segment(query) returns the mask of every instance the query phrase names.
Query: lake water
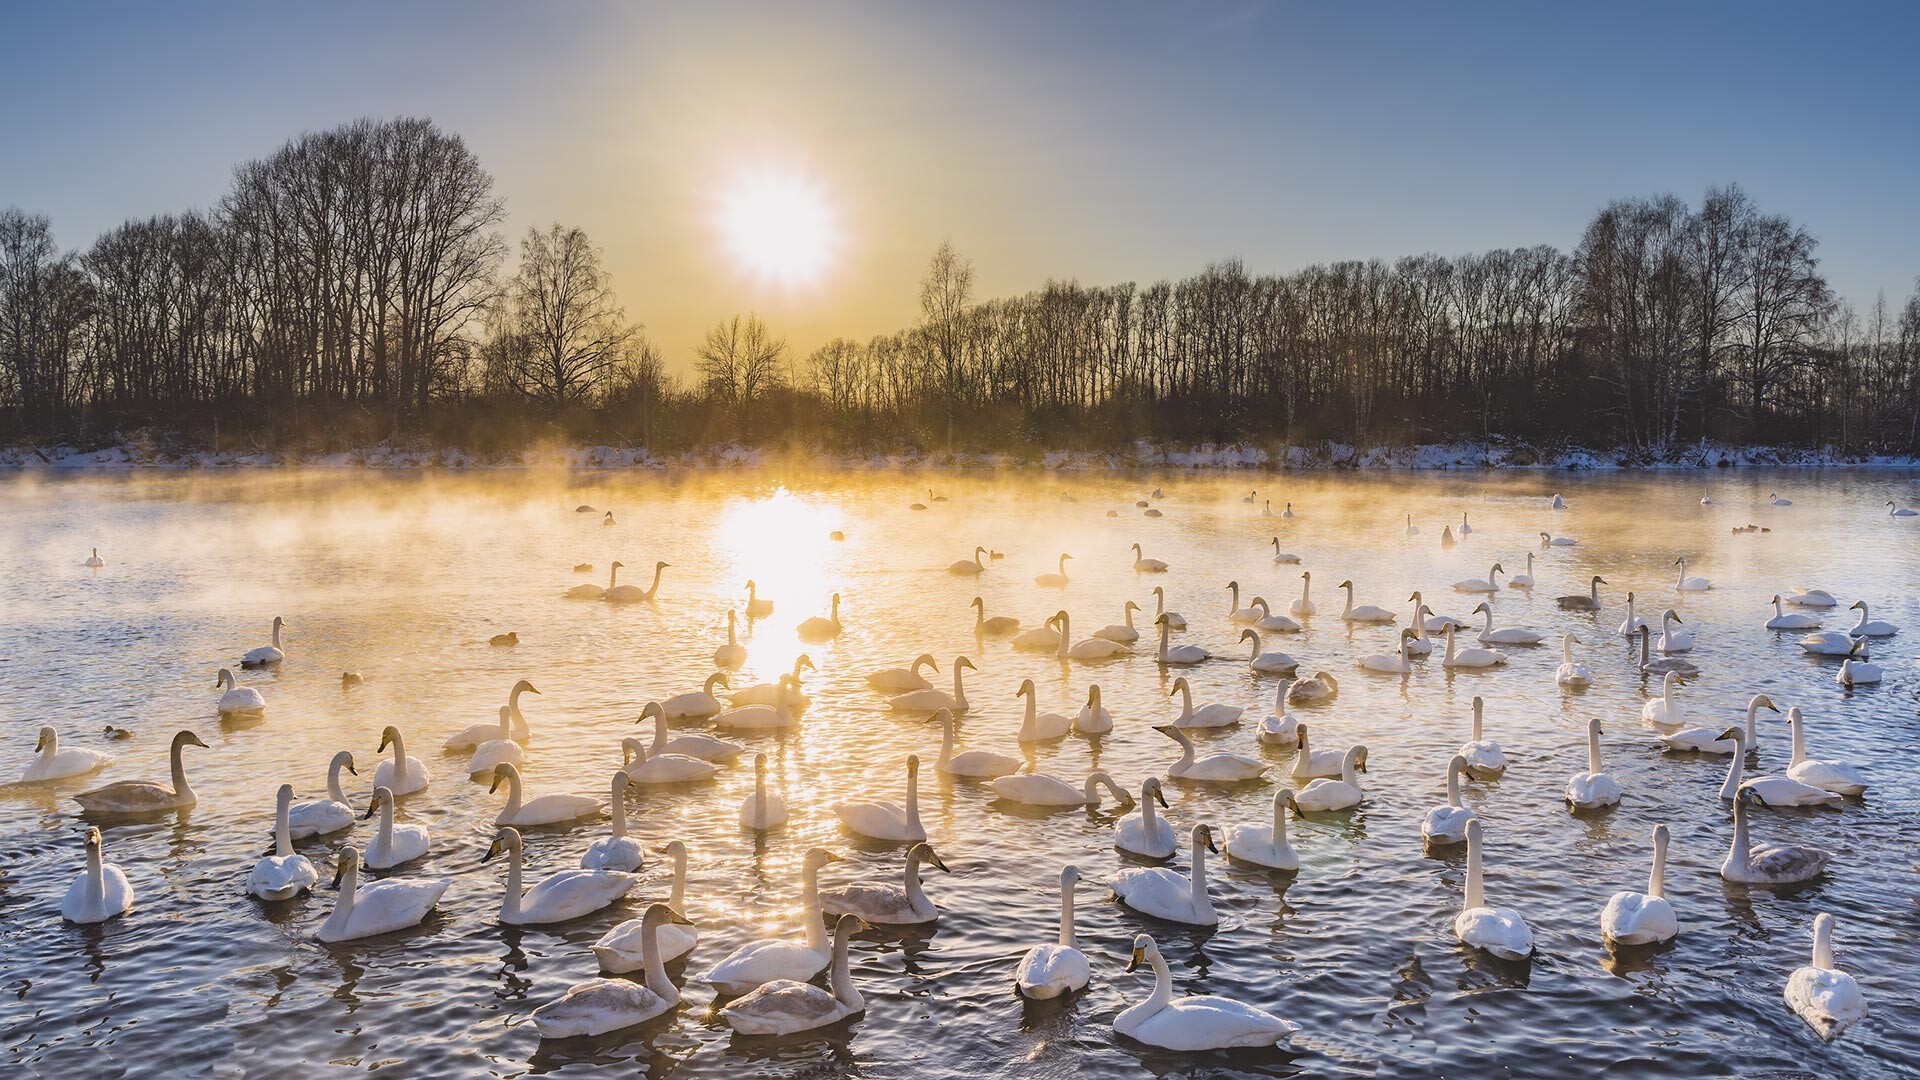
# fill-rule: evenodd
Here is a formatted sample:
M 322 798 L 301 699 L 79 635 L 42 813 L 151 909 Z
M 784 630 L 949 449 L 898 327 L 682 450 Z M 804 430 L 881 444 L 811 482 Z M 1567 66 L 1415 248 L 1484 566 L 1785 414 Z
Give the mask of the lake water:
M 1882 1076 L 1920 1063 L 1915 841 L 1920 840 L 1911 634 L 1920 630 L 1920 521 L 1889 519 L 1883 503 L 1917 494 L 1908 474 L 1829 472 L 1671 475 L 1003 475 L 145 474 L 0 483 L 0 776 L 18 776 L 43 723 L 118 760 L 99 776 L 0 797 L 0 1030 L 8 1062 L 50 1075 L 304 1071 L 323 1063 L 420 1075 L 575 1073 L 616 1063 L 651 1074 L 922 1077 L 1252 1073 L 1373 1076 Z M 1292 756 L 1255 744 L 1276 680 L 1250 672 L 1227 612 L 1229 579 L 1285 610 L 1301 571 L 1271 562 L 1273 535 L 1312 572 L 1321 613 L 1304 632 L 1267 641 L 1341 679 L 1332 704 L 1297 709 L 1327 745 L 1369 745 L 1363 808 L 1293 823 L 1303 867 L 1294 878 L 1211 865 L 1219 928 L 1200 932 L 1154 922 L 1110 901 L 1112 813 L 1008 814 L 982 786 L 940 779 L 936 730 L 888 711 L 863 676 L 923 653 L 974 658 L 963 743 L 1015 753 L 1022 678 L 1036 680 L 1043 708 L 1071 713 L 1095 680 L 1118 721 L 1111 736 L 1039 745 L 1039 770 L 1077 780 L 1097 766 L 1131 789 L 1172 762 L 1170 680 L 1150 656 L 1071 666 L 973 638 L 972 596 L 1030 627 L 1065 606 L 1081 639 L 1160 585 L 1216 660 L 1187 672 L 1199 699 L 1246 706 L 1246 721 L 1201 743 L 1269 758 L 1282 781 Z M 491 719 L 515 679 L 531 678 L 528 791 L 601 794 L 644 702 L 698 687 L 750 577 L 778 609 L 741 631 L 750 656 L 735 685 L 775 678 L 802 651 L 793 626 L 843 594 L 844 635 L 810 652 L 812 705 L 794 735 L 758 738 L 794 811 L 788 827 L 756 839 L 736 824 L 750 763 L 697 788 L 631 794 L 633 829 L 653 848 L 677 838 L 692 850 L 686 910 L 702 933 L 673 1016 L 603 1038 L 541 1042 L 527 1014 L 597 970 L 586 944 L 667 891 L 668 862 L 650 854 L 643 887 L 612 911 L 554 929 L 499 926 L 504 867 L 481 863 L 500 802 L 438 747 L 449 732 Z M 900 850 L 852 842 L 829 809 L 845 798 L 901 799 L 905 755 L 923 756 L 922 815 L 952 873 L 928 875 L 942 918 L 923 932 L 862 934 L 852 952 L 865 1018 L 807 1037 L 738 1040 L 711 1009 L 713 990 L 692 979 L 741 942 L 795 929 L 801 854 L 819 844 L 848 856 L 822 882 L 899 876 Z M 1810 886 L 1780 891 L 1725 885 L 1716 872 L 1730 841 L 1721 758 L 1663 757 L 1638 711 L 1659 680 L 1639 673 L 1616 628 L 1628 589 L 1652 618 L 1671 603 L 1701 636 L 1684 699 L 1699 722 L 1735 722 L 1752 693 L 1804 708 L 1813 753 L 1859 763 L 1875 786 L 1840 810 L 1757 810 L 1756 838 L 1833 849 L 1831 870 Z M 403 873 L 454 879 L 437 913 L 416 932 L 337 947 L 314 940 L 334 893 L 266 907 L 244 895 L 247 872 L 266 846 L 277 785 L 320 796 L 330 755 L 348 748 L 362 767 L 346 788 L 362 807 L 386 724 L 399 726 L 435 778 L 401 813 L 432 828 L 432 853 Z M 1392 648 L 1395 629 L 1342 624 L 1336 583 L 1404 614 L 1411 589 L 1462 618 L 1476 603 L 1448 586 L 1532 551 L 1539 587 L 1496 596 L 1499 624 L 1582 633 L 1597 682 L 1582 694 L 1556 687 L 1557 647 L 1513 648 L 1505 668 L 1449 674 L 1434 657 L 1405 680 L 1356 671 L 1355 656 Z M 1540 951 L 1517 968 L 1464 952 L 1451 935 L 1464 858 L 1423 854 L 1420 830 L 1479 694 L 1513 767 L 1465 793 L 1487 826 L 1487 897 L 1525 912 Z M 1303 1026 L 1286 1051 L 1170 1055 L 1114 1038 L 1111 1020 L 1152 985 L 1121 970 L 1142 929 L 1161 942 L 1181 993 L 1227 993 Z M 199 807 L 155 820 L 105 823 L 105 850 L 138 892 L 132 913 L 97 927 L 64 924 L 58 901 L 83 860 L 76 791 L 118 779 L 165 779 L 168 738 L 188 726 L 212 747 L 186 753 Z M 1887 682 L 1849 694 L 1788 635 L 1763 631 L 1770 595 L 1816 585 L 1910 629 L 1877 649 Z M 1819 910 L 1837 917 L 1836 961 L 1861 981 L 1872 1015 L 1826 1046 L 1781 1001 Z M 1673 829 L 1667 889 L 1683 924 L 1673 948 L 1614 961 L 1596 922 L 1609 893 L 1645 887 L 1653 823 Z M 1022 1004 L 1010 976 L 1025 947 L 1055 936 L 1059 867 L 1080 866 L 1079 932 L 1094 982 L 1070 1003 Z M 265 639 L 275 614 L 291 626 L 279 671 L 241 675 L 268 697 L 264 723 L 234 728 L 215 716 L 214 673 Z M 1594 715 L 1604 719 L 1606 766 L 1627 788 L 1617 811 L 1573 817 L 1559 797 Z M 1174 824 L 1267 821 L 1270 784 L 1221 789 L 1167 782 Z M 657 558 L 670 562 L 657 603 L 620 606 L 560 599 L 618 558 L 638 585 Z M 531 874 L 571 867 L 604 822 L 527 836 Z M 1759 769 L 1785 770 L 1788 725 L 1763 712 Z M 1555 606 L 1597 572 L 1610 581 L 1599 617 Z M 1007 553 L 976 582 L 943 571 L 979 544 Z M 1064 592 L 1032 584 L 1061 551 L 1074 554 Z M 366 824 L 299 847 L 319 865 L 345 835 L 365 844 Z M 1715 588 L 1676 598 L 1674 558 Z M 1475 531 L 1449 550 L 1437 538 L 1465 512 Z M 1136 575 L 1133 542 L 1172 572 Z M 1541 549 L 1540 530 L 1578 537 L 1574 548 Z M 1159 486 L 1158 519 L 1133 505 Z

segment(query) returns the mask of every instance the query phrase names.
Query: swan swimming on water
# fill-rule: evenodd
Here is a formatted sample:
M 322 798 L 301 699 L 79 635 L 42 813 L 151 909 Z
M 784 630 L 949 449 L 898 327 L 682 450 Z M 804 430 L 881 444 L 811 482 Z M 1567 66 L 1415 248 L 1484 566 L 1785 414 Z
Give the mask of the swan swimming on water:
M 737 948 L 700 978 L 724 995 L 735 996 L 749 993 L 760 985 L 778 980 L 809 981 L 827 966 L 832 956 L 832 946 L 823 927 L 817 878 L 819 870 L 830 862 L 841 861 L 841 857 L 816 846 L 808 851 L 801 864 L 802 896 L 799 939 L 790 934 L 758 940 Z
M 918 782 L 919 760 L 916 754 L 907 757 L 907 786 L 904 807 L 885 801 L 868 801 L 841 803 L 832 808 L 844 827 L 850 831 L 873 840 L 896 842 L 923 842 L 927 835 L 918 812 Z
M 1289 807 L 1299 813 L 1293 790 L 1281 787 L 1272 796 L 1270 824 L 1261 825 L 1230 825 L 1225 831 L 1225 855 L 1233 863 L 1269 870 L 1290 871 L 1298 870 L 1299 856 L 1289 839 L 1285 814 Z
M 1472 700 L 1472 720 L 1470 740 L 1459 748 L 1458 753 L 1464 760 L 1467 774 L 1475 780 L 1485 781 L 1498 780 L 1504 773 L 1509 763 L 1498 741 L 1484 739 L 1483 726 L 1484 698 L 1476 695 Z
M 1675 560 L 1675 565 L 1679 568 L 1676 586 L 1676 591 L 1686 592 L 1693 591 L 1709 591 L 1712 587 L 1710 580 L 1704 577 L 1696 576 L 1687 576 L 1686 571 L 1686 560 L 1683 556 Z
M 275 665 L 283 661 L 285 656 L 281 646 L 281 631 L 286 628 L 283 618 L 276 616 L 272 621 L 271 644 L 254 648 L 243 654 L 241 662 L 243 667 L 261 667 Z
M 1824 1040 L 1830 1042 L 1867 1014 L 1868 1008 L 1863 994 L 1853 977 L 1837 969 L 1834 964 L 1831 941 L 1834 922 L 1830 914 L 1822 912 L 1815 916 L 1813 927 L 1814 940 L 1810 964 L 1793 970 L 1784 988 L 1784 998 L 1791 1008 Z
M 1211 995 L 1173 997 L 1171 972 L 1151 935 L 1141 934 L 1134 939 L 1132 957 L 1126 969 L 1130 974 L 1146 962 L 1154 974 L 1154 989 L 1146 999 L 1121 1012 L 1113 1022 L 1114 1031 L 1142 1043 L 1174 1051 L 1197 1051 L 1236 1047 L 1267 1047 L 1287 1042 L 1299 1030 L 1298 1025 L 1235 999 Z
M 1521 913 L 1512 908 L 1488 906 L 1484 899 L 1482 862 L 1483 826 L 1477 817 L 1468 822 L 1466 832 L 1468 852 L 1462 910 L 1455 917 L 1452 928 L 1456 937 L 1462 944 L 1508 961 L 1527 960 L 1532 954 L 1534 946 L 1531 931 Z
M 317 882 L 317 872 L 307 857 L 294 853 L 287 815 L 293 799 L 292 784 L 282 784 L 276 792 L 274 850 L 257 862 L 248 879 L 247 892 L 258 899 L 269 901 L 287 900 L 309 890 Z
M 780 794 L 768 791 L 766 783 L 767 757 L 763 752 L 755 755 L 755 790 L 742 803 L 739 813 L 741 827 L 751 830 L 765 830 L 779 827 L 788 821 L 788 810 L 785 800 Z
M 117 864 L 103 862 L 101 835 L 97 827 L 89 827 L 85 835 L 85 868 L 71 883 L 62 901 L 61 914 L 66 921 L 81 924 L 95 924 L 109 920 L 129 910 L 134 902 L 134 893 L 123 870 Z
M 497 765 L 504 762 L 518 765 L 524 762 L 524 751 L 519 743 L 512 739 L 511 710 L 506 706 L 501 706 L 497 737 L 482 743 L 476 747 L 466 766 L 466 772 L 471 776 L 490 774 Z
M 1105 787 L 1123 809 L 1132 806 L 1133 800 L 1107 773 L 1097 771 L 1090 774 L 1082 787 L 1077 787 L 1051 775 L 1035 773 L 1003 776 L 992 780 L 990 785 L 998 798 L 1023 805 L 1041 807 L 1070 807 L 1096 809 L 1101 806 L 1100 788 Z
M 378 815 L 380 819 L 374 839 L 364 851 L 364 864 L 371 869 L 389 869 L 425 855 L 430 847 L 429 830 L 424 825 L 396 824 L 393 792 L 385 787 L 375 787 L 365 818 L 370 819 Z
M 1293 796 L 1295 804 L 1300 812 L 1336 812 L 1354 808 L 1363 801 L 1365 794 L 1358 781 L 1358 773 L 1367 769 L 1367 747 L 1357 744 L 1347 748 L 1341 758 L 1339 778 L 1320 777 L 1314 779 Z
M 90 774 L 112 763 L 113 758 L 103 752 L 84 748 L 60 749 L 57 730 L 51 726 L 42 726 L 39 730 L 35 750 L 35 757 L 23 771 L 19 782 L 28 784 L 48 782 Z
M 640 842 L 628 835 L 625 801 L 625 795 L 629 782 L 628 772 L 624 768 L 614 770 L 610 783 L 609 809 L 611 818 L 609 835 L 595 840 L 581 856 L 580 865 L 583 869 L 606 869 L 637 873 L 642 868 L 644 859 Z
M 868 685 L 876 690 L 898 693 L 930 689 L 933 685 L 919 672 L 922 667 L 930 668 L 934 673 L 938 673 L 937 659 L 930 653 L 922 653 L 908 667 L 895 667 L 877 670 L 866 676 Z
M 104 560 L 98 555 L 98 548 L 93 548 L 89 557 L 83 562 L 83 566 L 97 569 L 105 566 Z M 1889 506 L 1893 505 L 1890 501 Z
M 330 761 L 327 776 L 327 798 L 297 802 L 288 809 L 292 839 L 304 839 L 327 834 L 351 827 L 356 816 L 340 784 L 340 773 L 343 768 L 358 776 L 351 753 L 343 750 L 336 753 Z
M 1025 699 L 1025 712 L 1016 740 L 1025 743 L 1049 741 L 1065 737 L 1073 727 L 1073 718 L 1057 713 L 1039 713 L 1036 700 L 1037 692 L 1032 679 L 1025 679 L 1021 684 L 1015 695 Z
M 604 970 L 617 973 L 635 970 L 646 963 L 644 918 L 632 918 L 619 923 L 602 935 L 590 948 Z M 671 962 L 691 952 L 698 942 L 698 927 L 691 921 L 683 918 L 656 930 L 656 946 L 662 962 Z M 673 911 L 684 912 L 689 853 L 684 842 L 673 840 L 660 849 L 673 862 L 672 880 L 667 905 Z
M 639 920 L 644 983 L 636 983 L 629 979 L 596 978 L 572 985 L 562 997 L 535 1008 L 530 1017 L 543 1038 L 562 1038 L 599 1035 L 637 1025 L 671 1011 L 680 1001 L 679 991 L 666 974 L 657 939 L 661 930 L 689 923 L 668 905 L 657 903 L 650 905 Z
M 1446 780 L 1446 802 L 1431 808 L 1423 820 L 1422 837 L 1428 845 L 1450 845 L 1466 842 L 1466 824 L 1475 817 L 1474 811 L 1463 805 L 1460 792 L 1460 778 L 1467 768 L 1466 758 L 1456 753 L 1449 761 Z
M 1207 891 L 1206 852 L 1219 853 L 1208 824 L 1195 824 L 1190 831 L 1190 875 L 1162 867 L 1133 868 L 1120 871 L 1111 882 L 1113 894 L 1130 908 L 1162 920 L 1196 926 L 1216 926 L 1219 921 Z
M 971 604 L 976 610 L 975 634 L 979 636 L 1003 636 L 1018 633 L 1020 622 L 1018 618 L 1007 616 L 995 616 L 990 618 L 985 615 L 984 599 L 976 595 Z M 1051 648 L 1052 644 L 1048 642 L 1047 648 Z
M 934 714 L 933 721 L 940 729 L 942 734 L 941 750 L 936 763 L 936 770 L 950 776 L 973 779 L 990 779 L 1013 774 L 1020 769 L 1023 760 L 1012 756 L 981 750 L 970 750 L 955 754 L 954 750 L 956 725 L 953 715 L 949 710 L 941 709 Z
M 530 727 L 518 703 L 524 693 L 541 694 L 530 681 L 521 678 L 512 686 L 506 707 L 513 724 L 511 738 L 524 746 L 531 743 Z M 442 744 L 448 751 L 473 750 L 482 744 L 498 737 L 500 728 L 497 723 L 474 724 L 450 737 Z
M 1199 646 L 1184 644 L 1176 646 L 1170 645 L 1170 636 L 1171 624 L 1167 616 L 1163 615 L 1156 620 L 1159 630 L 1159 645 L 1157 657 L 1160 664 L 1171 666 L 1190 666 L 1202 663 L 1209 659 L 1211 654 L 1205 649 Z
M 522 890 L 523 864 L 522 840 L 518 830 L 502 826 L 480 862 L 486 863 L 504 854 L 508 860 L 508 873 L 497 921 L 504 925 L 541 925 L 568 921 L 606 908 L 630 891 L 640 880 L 636 874 L 602 869 L 563 869 Z
M 653 740 L 646 752 L 649 759 L 665 754 L 679 755 L 714 763 L 728 763 L 737 759 L 746 749 L 740 744 L 703 734 L 693 733 L 676 736 L 670 734 L 663 704 L 649 701 L 635 723 L 643 723 L 650 717 L 653 721 Z
M 730 608 L 727 614 L 728 622 L 726 643 L 717 647 L 713 654 L 713 661 L 716 667 L 731 669 L 737 668 L 745 662 L 747 655 L 745 647 L 738 643 L 736 634 L 737 612 Z
M 1787 776 L 1796 781 L 1846 796 L 1860 796 L 1869 787 L 1866 778 L 1857 766 L 1839 760 L 1811 759 L 1806 756 L 1804 741 L 1804 716 L 1797 706 L 1788 709 L 1786 717 L 1791 729 L 1792 747 Z
M 610 577 L 610 585 L 601 599 L 611 603 L 651 602 L 655 599 L 661 584 L 662 571 L 672 565 L 663 561 L 657 561 L 650 586 L 644 589 L 631 585 L 612 585 Z M 615 562 L 614 567 L 618 567 L 622 564 Z
M 1175 835 L 1170 823 L 1155 812 L 1155 802 L 1162 810 L 1168 807 L 1159 778 L 1150 776 L 1142 782 L 1138 812 L 1128 814 L 1116 823 L 1113 845 L 1119 851 L 1147 859 L 1163 859 L 1172 856 L 1176 849 Z
M 1794 630 L 1815 629 L 1819 627 L 1822 621 L 1819 617 L 1802 613 L 1789 614 L 1783 611 L 1781 595 L 1777 593 L 1772 596 L 1771 600 L 1775 613 L 1774 617 L 1767 620 L 1764 625 L 1767 630 Z
M 1727 728 L 1721 739 L 1737 741 L 1739 748 L 1730 758 L 1730 766 L 1720 792 L 1721 799 L 1739 803 L 1741 799 L 1750 797 L 1769 807 L 1800 807 L 1838 804 L 1844 801 L 1840 794 L 1802 782 L 1789 776 L 1760 776 L 1746 778 L 1744 768 L 1744 759 L 1747 751 L 1744 732 L 1738 728 Z
M 430 784 L 430 777 L 419 759 L 406 754 L 403 737 L 396 727 L 390 725 L 384 728 L 377 752 L 383 752 L 391 745 L 394 751 L 392 759 L 380 762 L 374 775 L 374 786 L 389 788 L 397 796 L 408 795 L 425 789 Z
M 1595 810 L 1618 804 L 1623 793 L 1618 781 L 1602 769 L 1600 746 L 1601 720 L 1595 716 L 1587 722 L 1587 771 L 1570 776 L 1565 789 L 1565 799 L 1573 811 Z
M 1057 588 L 1064 588 L 1069 582 L 1065 569 L 1065 563 L 1073 557 L 1069 554 L 1063 553 L 1058 556 L 1057 563 L 1057 571 L 1052 573 L 1044 573 L 1035 577 L 1034 583 L 1042 587 Z
M 1600 921 L 1603 939 L 1610 945 L 1646 945 L 1668 941 L 1678 935 L 1678 924 L 1674 910 L 1663 894 L 1664 873 L 1670 832 L 1665 824 L 1656 824 L 1652 833 L 1654 849 L 1648 887 L 1645 893 L 1619 891 L 1611 896 L 1601 912 Z
M 1207 703 L 1195 708 L 1189 682 L 1184 676 L 1175 680 L 1168 697 L 1179 696 L 1182 701 L 1181 711 L 1172 726 L 1186 730 L 1222 728 L 1238 723 L 1244 714 L 1244 708 L 1223 703 Z
M 1749 834 L 1749 805 L 1763 802 L 1761 796 L 1751 791 L 1743 791 L 1733 801 L 1733 837 L 1730 851 L 1721 868 L 1722 877 L 1735 883 L 1770 885 L 1792 884 L 1812 879 L 1822 873 L 1832 857 L 1832 853 L 1823 849 L 1805 846 L 1752 845 Z
M 171 787 L 150 781 L 121 781 L 72 796 L 87 812 L 102 814 L 143 814 L 191 808 L 197 804 L 197 796 L 188 783 L 184 768 L 183 751 L 186 746 L 209 748 L 196 734 L 188 729 L 175 733 L 170 745 Z
M 504 782 L 508 789 L 508 800 L 493 821 L 498 826 L 536 826 L 575 821 L 598 813 L 603 806 L 597 798 L 564 794 L 549 794 L 523 800 L 523 783 L 518 769 L 510 763 L 502 763 L 495 768 L 493 781 L 489 788 L 489 794 L 495 793 Z
M 1084 989 L 1090 980 L 1090 969 L 1086 956 L 1077 949 L 1074 931 L 1074 891 L 1079 879 L 1078 867 L 1066 865 L 1059 876 L 1060 912 L 1057 942 L 1032 946 L 1020 961 L 1015 973 L 1015 987 L 1023 997 L 1040 1000 L 1057 998 Z
M 350 845 L 341 849 L 336 857 L 336 874 L 332 883 L 339 891 L 334 909 L 314 935 L 323 942 L 339 942 L 376 936 L 416 926 L 424 920 L 451 885 L 451 879 L 384 878 L 362 887 L 357 883 L 361 853 Z
M 1725 730 L 1724 724 L 1689 728 L 1658 736 L 1662 749 L 1675 752 L 1693 752 L 1715 754 L 1732 754 L 1739 748 L 1742 742 L 1720 738 Z M 1744 743 L 1748 751 L 1758 746 L 1756 719 L 1758 710 L 1764 708 L 1778 712 L 1777 708 L 1767 695 L 1754 695 L 1747 704 Z
M 874 881 L 861 881 L 820 890 L 820 902 L 823 912 L 830 916 L 854 915 L 872 926 L 918 926 L 938 921 L 939 909 L 924 893 L 920 876 L 921 866 L 930 865 L 944 873 L 952 873 L 930 844 L 919 842 L 912 845 L 906 853 L 903 885 Z
M 230 669 L 220 668 L 215 689 L 226 688 L 218 701 L 218 711 L 224 716 L 264 713 L 266 706 L 265 698 L 257 689 L 237 683 Z
M 796 627 L 796 633 L 800 640 L 813 643 L 819 643 L 831 640 L 839 636 L 843 629 L 839 611 L 841 599 L 839 592 L 831 594 L 829 617 L 823 618 L 815 615 L 803 621 Z
M 953 689 L 951 693 L 935 689 L 918 690 L 898 695 L 889 699 L 889 706 L 893 711 L 931 713 L 945 709 L 957 715 L 964 715 L 970 708 L 964 689 L 963 678 L 965 670 L 975 670 L 975 664 L 967 657 L 963 655 L 955 658 L 951 666 Z M 1066 638 L 1063 632 L 1062 641 Z
M 857 916 L 843 915 L 836 924 L 832 941 L 828 990 L 807 982 L 779 979 L 766 982 L 720 1009 L 720 1015 L 738 1034 L 778 1036 L 824 1027 L 864 1013 L 864 1000 L 852 981 L 847 953 L 852 935 L 864 925 Z

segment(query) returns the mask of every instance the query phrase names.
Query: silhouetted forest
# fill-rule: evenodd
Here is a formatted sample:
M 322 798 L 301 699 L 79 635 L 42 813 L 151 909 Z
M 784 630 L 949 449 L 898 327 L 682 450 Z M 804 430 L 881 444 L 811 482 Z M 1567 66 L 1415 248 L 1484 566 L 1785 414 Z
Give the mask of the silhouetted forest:
M 1367 444 L 1510 438 L 1549 444 L 1659 449 L 1708 437 L 1735 443 L 1835 446 L 1845 452 L 1920 451 L 1920 287 L 1895 309 L 1881 296 L 1863 313 L 1837 298 L 1820 272 L 1817 239 L 1800 224 L 1760 210 L 1737 186 L 1708 190 L 1697 207 L 1665 194 L 1602 206 L 1573 244 L 1315 265 L 1283 275 L 1254 275 L 1233 258 L 1176 281 L 1096 285 L 1054 280 L 1021 297 L 976 298 L 971 263 L 943 244 L 918 284 L 918 324 L 865 340 L 837 339 L 801 356 L 749 312 L 714 325 L 678 377 L 617 298 L 598 250 L 581 230 L 556 223 L 510 242 L 493 180 L 460 138 L 423 119 L 361 121 L 302 137 L 235 169 L 230 189 L 210 208 L 120 224 L 80 251 L 61 251 L 46 217 L 0 209 L 0 436 L 104 442 L 140 429 L 191 442 L 326 450 L 409 436 L 486 451 L 555 438 L 681 448 L 716 442 L 852 448 L 1103 447 L 1130 441 L 1331 440 Z

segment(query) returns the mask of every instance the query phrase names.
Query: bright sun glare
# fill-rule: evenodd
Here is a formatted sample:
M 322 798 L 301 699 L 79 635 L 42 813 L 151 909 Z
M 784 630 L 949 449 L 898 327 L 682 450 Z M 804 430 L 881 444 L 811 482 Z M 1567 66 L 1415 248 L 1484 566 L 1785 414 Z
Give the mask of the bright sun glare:
M 743 270 L 790 286 L 818 281 L 828 269 L 839 245 L 837 222 L 828 198 L 818 185 L 798 174 L 767 169 L 740 175 L 720 193 L 717 222 L 727 250 Z

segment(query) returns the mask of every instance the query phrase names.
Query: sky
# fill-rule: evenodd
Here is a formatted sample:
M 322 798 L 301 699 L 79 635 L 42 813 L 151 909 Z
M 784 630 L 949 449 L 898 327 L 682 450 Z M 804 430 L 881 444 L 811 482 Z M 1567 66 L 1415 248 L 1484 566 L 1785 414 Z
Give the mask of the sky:
M 51 215 L 61 245 L 78 249 L 121 220 L 216 204 L 236 164 L 268 153 L 292 136 L 361 117 L 426 116 L 464 137 L 496 180 L 514 240 L 530 226 L 579 225 L 603 251 L 621 301 L 681 371 L 708 325 L 753 310 L 802 353 L 834 336 L 866 337 L 912 324 L 924 265 L 944 239 L 975 263 L 979 297 L 1027 292 L 1052 278 L 1098 283 L 1176 278 L 1230 256 L 1257 272 L 1285 272 L 1317 262 L 1548 243 L 1570 249 L 1593 212 L 1610 199 L 1670 192 L 1695 202 L 1709 185 L 1739 182 L 1765 211 L 1788 214 L 1820 237 L 1822 264 L 1839 293 L 1864 309 L 1880 291 L 1897 307 L 1920 275 L 1919 5 L 1280 3 L 508 3 L 413 0 L 407 3 L 44 4 L 12 10 L 0 80 L 0 203 Z M 725 240 L 726 195 L 750 175 L 799 186 L 825 204 L 835 242 L 821 272 L 799 281 L 757 274 Z

